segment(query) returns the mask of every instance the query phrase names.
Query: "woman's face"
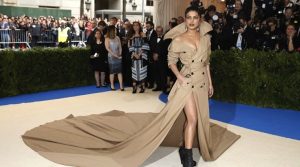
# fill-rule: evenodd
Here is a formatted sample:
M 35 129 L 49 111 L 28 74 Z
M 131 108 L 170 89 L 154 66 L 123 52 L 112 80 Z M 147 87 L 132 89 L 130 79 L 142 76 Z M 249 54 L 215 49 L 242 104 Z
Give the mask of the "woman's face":
M 101 37 L 101 33 L 98 31 L 96 31 L 95 36 L 96 39 L 100 39 Z
M 294 36 L 296 32 L 295 27 L 291 25 L 289 25 L 286 29 L 286 34 L 289 36 Z
M 191 11 L 187 13 L 186 16 L 185 22 L 188 29 L 194 30 L 198 28 L 200 24 L 200 19 L 201 19 L 197 12 L 195 11 Z
M 138 23 L 134 23 L 133 26 L 133 28 L 135 32 L 140 31 L 140 27 Z

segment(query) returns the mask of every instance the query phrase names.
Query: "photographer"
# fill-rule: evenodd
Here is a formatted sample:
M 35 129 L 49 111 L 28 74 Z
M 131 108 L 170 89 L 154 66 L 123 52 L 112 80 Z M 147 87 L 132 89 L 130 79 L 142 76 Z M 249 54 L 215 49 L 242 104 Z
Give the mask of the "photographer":
M 216 7 L 214 5 L 210 5 L 207 9 L 204 17 L 207 22 L 212 25 L 213 29 L 214 30 L 210 32 L 211 36 L 211 49 L 214 50 L 219 49 L 219 35 L 222 31 L 223 25 L 222 21 L 220 20 L 218 14 L 217 16 Z
M 263 50 L 277 50 L 278 48 L 278 44 L 281 37 L 281 32 L 277 27 L 277 22 L 276 18 L 269 18 L 267 21 L 267 28 L 263 35 L 262 51 Z
M 241 50 L 252 48 L 255 48 L 255 44 L 256 36 L 257 36 L 255 30 L 248 25 L 250 18 L 244 16 L 240 16 L 239 21 L 238 23 L 234 25 L 233 30 L 233 41 L 232 46 Z
M 230 25 L 232 25 L 236 23 L 240 17 L 241 16 L 245 16 L 243 9 L 241 0 L 236 0 L 235 2 L 232 0 L 228 1 L 227 0 L 226 10 L 226 14 L 227 12 L 226 17 L 227 23 Z
M 274 0 L 256 0 L 254 1 L 255 3 L 256 8 L 255 15 L 260 18 L 259 19 L 263 20 L 270 17 L 273 17 L 276 11 L 276 8 L 273 7 L 275 7 Z
M 287 25 L 288 25 L 294 21 L 293 8 L 289 7 L 285 9 L 284 14 L 280 19 L 280 28 L 282 32 L 285 32 Z

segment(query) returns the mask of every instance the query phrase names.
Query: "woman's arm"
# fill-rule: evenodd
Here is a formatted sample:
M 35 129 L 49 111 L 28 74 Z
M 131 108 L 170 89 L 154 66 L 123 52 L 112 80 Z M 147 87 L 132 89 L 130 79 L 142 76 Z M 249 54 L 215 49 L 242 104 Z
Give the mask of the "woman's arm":
M 168 65 L 169 67 L 177 78 L 177 79 L 180 85 L 181 84 L 182 84 L 186 82 L 186 78 L 180 73 L 177 67 L 177 63 L 180 55 L 181 54 L 176 51 L 176 43 L 177 45 L 179 41 L 180 43 L 180 39 L 178 37 L 174 38 L 170 45 L 168 49 Z
M 186 82 L 186 79 L 179 71 L 176 64 L 170 64 L 169 67 L 172 71 L 176 77 L 180 84 L 182 84 Z
M 210 65 L 209 64 L 206 66 L 206 70 L 208 78 L 209 85 L 207 86 L 209 86 L 208 89 L 208 93 L 209 97 L 212 97 L 214 92 L 212 81 L 211 76 L 210 69 Z
M 289 38 L 288 36 L 288 51 L 290 52 L 294 51 L 293 37 L 294 36 L 290 36 Z

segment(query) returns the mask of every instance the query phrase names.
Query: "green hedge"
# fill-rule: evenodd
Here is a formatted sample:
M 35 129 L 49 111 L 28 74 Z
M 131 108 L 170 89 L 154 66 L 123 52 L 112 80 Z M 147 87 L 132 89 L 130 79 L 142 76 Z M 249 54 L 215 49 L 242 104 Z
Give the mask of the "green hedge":
M 284 52 L 277 53 L 275 52 L 265 52 L 254 50 L 241 51 L 235 50 L 228 51 L 215 51 L 212 56 L 211 63 L 212 76 L 215 90 L 214 98 L 222 101 L 235 102 L 265 107 L 294 109 L 300 110 L 300 54 L 296 53 L 291 54 Z
M 300 53 L 289 54 L 284 52 L 277 53 L 273 52 L 263 52 L 255 50 L 240 51 L 236 50 L 230 51 L 214 51 L 211 58 L 211 70 L 215 90 L 214 99 L 230 102 L 235 102 L 266 107 L 291 109 L 300 110 Z M 66 49 L 35 49 L 23 52 L 6 51 L 0 52 L 0 97 L 13 96 L 13 95 L 36 92 L 55 89 L 71 87 L 94 84 L 93 74 L 89 66 L 88 49 L 74 49 L 68 48 Z
M 4 51 L 0 52 L 0 97 L 12 96 L 20 94 L 36 92 L 49 90 L 93 84 L 93 74 L 89 66 L 88 49 L 74 49 L 70 48 L 64 49 L 40 49 L 34 49 L 27 51 Z

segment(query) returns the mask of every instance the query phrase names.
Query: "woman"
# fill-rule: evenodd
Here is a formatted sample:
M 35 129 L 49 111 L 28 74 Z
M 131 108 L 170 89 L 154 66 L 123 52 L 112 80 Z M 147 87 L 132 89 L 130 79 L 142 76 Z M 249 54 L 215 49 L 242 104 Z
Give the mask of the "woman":
M 97 88 L 103 87 L 107 86 L 105 84 L 105 73 L 107 70 L 107 51 L 105 47 L 104 40 L 104 39 L 100 30 L 96 30 L 94 39 L 91 45 L 90 52 L 90 63 L 93 70 Z M 101 81 L 100 79 L 101 77 Z
M 116 28 L 113 26 L 109 26 L 107 32 L 105 41 L 105 45 L 108 52 L 108 58 L 109 70 L 110 74 L 109 77 L 111 86 L 111 90 L 115 90 L 114 84 L 114 80 L 115 74 L 117 74 L 121 91 L 124 91 L 123 85 L 122 66 L 122 49 L 121 42 L 119 38 L 116 34 Z
M 136 93 L 137 89 L 137 82 L 140 82 L 140 86 L 141 88 L 139 92 L 140 93 L 144 93 L 145 89 L 145 80 L 147 76 L 147 65 L 146 65 L 148 57 L 149 45 L 145 42 L 144 38 L 146 37 L 142 30 L 141 24 L 138 22 L 133 22 L 133 31 L 132 36 L 128 42 L 129 52 L 131 56 L 132 62 L 132 68 L 131 66 L 132 72 L 132 81 L 133 89 L 132 93 Z
M 280 50 L 284 50 L 290 53 L 296 51 L 300 52 L 300 42 L 298 38 L 297 40 L 296 30 L 295 25 L 291 24 L 288 24 L 286 28 L 286 33 L 284 37 L 281 40 L 279 44 L 279 48 Z
M 192 88 L 193 89 L 207 87 L 208 92 L 208 97 L 211 97 L 213 94 L 213 89 L 210 72 L 210 67 L 208 63 L 208 57 L 197 55 L 192 56 L 192 61 L 190 62 L 189 57 L 184 54 L 178 53 L 178 45 L 184 45 L 185 49 L 194 51 L 196 53 L 204 47 L 208 42 L 208 37 L 206 36 L 201 37 L 199 28 L 200 22 L 201 13 L 194 10 L 191 8 L 186 11 L 186 25 L 187 31 L 176 37 L 171 44 L 169 52 L 168 60 L 168 64 L 170 68 L 175 75 L 177 79 L 177 86 L 189 86 L 190 83 Z M 193 166 L 192 153 L 193 140 L 196 132 L 197 127 L 197 103 L 202 103 L 195 101 L 200 99 L 195 98 L 192 91 L 186 98 L 186 103 L 184 106 L 184 110 L 187 120 L 185 124 L 184 135 L 184 144 L 179 151 L 182 158 L 182 162 L 184 166 Z M 184 69 L 180 73 L 177 67 L 178 57 L 184 65 Z M 207 93 L 205 93 L 200 89 L 194 91 L 199 92 L 198 96 L 205 96 Z M 208 52 L 208 50 L 204 50 L 204 52 Z
M 184 148 L 180 150 L 180 155 L 181 161 L 184 167 L 191 167 L 196 164 L 193 161 L 191 148 L 194 147 L 200 148 L 200 153 L 204 161 L 212 161 L 216 159 L 240 137 L 224 128 L 209 121 L 209 114 L 208 97 L 213 95 L 213 91 L 209 71 L 210 39 L 208 32 L 213 29 L 208 23 L 200 20 L 200 14 L 197 7 L 192 6 L 186 9 L 186 21 L 169 31 L 165 36 L 167 38 L 174 38 L 169 48 L 169 65 L 178 78 L 171 91 L 169 97 L 169 101 L 159 113 L 127 113 L 119 111 L 113 111 L 98 115 L 94 115 L 64 119 L 46 124 L 33 129 L 24 134 L 23 139 L 26 144 L 45 157 L 51 160 L 65 165 L 82 166 L 132 167 L 139 167 L 160 145 L 178 147 L 182 142 Z M 180 72 L 174 66 L 179 58 L 184 65 Z M 197 140 L 192 139 L 197 134 Z M 182 130 L 186 130 L 183 135 Z

